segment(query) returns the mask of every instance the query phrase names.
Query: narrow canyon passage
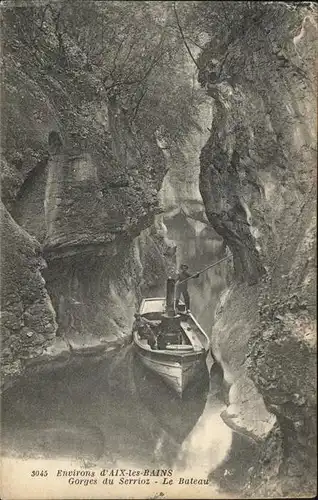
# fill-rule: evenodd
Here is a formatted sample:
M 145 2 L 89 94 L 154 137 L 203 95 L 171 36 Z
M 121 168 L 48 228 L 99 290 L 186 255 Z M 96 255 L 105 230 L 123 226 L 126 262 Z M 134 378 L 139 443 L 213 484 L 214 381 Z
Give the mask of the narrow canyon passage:
M 221 374 L 215 372 L 215 366 L 210 354 L 198 380 L 186 391 L 182 400 L 157 377 L 145 369 L 134 355 L 132 345 L 121 348 L 104 361 L 79 361 L 80 366 L 67 369 L 57 369 L 38 380 L 36 376 L 5 392 L 3 403 L 3 450 L 7 456 L 14 457 L 52 459 L 62 454 L 63 459 L 70 458 L 81 463 L 87 459 L 91 465 L 110 467 L 149 467 L 150 462 L 154 468 L 170 467 L 183 477 L 193 476 L 197 466 L 202 477 L 206 477 L 224 461 L 231 449 L 232 432 L 219 416 L 225 408 Z M 205 267 L 224 256 L 222 242 L 209 225 L 179 213 L 170 215 L 172 211 L 159 215 L 155 225 L 164 224 L 166 237 L 177 248 L 175 267 L 184 261 L 195 272 Z M 191 299 L 191 310 L 201 325 L 212 335 L 213 312 L 218 297 L 225 287 L 225 268 L 204 272 L 189 288 Z M 165 293 L 164 287 L 154 291 L 160 295 Z M 215 492 L 220 488 L 212 482 Z M 214 432 L 207 432 L 211 424 Z

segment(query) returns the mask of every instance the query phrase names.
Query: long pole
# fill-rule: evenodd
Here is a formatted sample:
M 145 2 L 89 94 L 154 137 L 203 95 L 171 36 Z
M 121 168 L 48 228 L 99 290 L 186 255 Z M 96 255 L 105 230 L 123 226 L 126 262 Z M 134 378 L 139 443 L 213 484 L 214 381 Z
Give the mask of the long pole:
M 232 255 L 225 257 L 222 259 L 208 266 L 200 271 L 179 282 L 177 282 L 177 284 L 181 284 L 198 275 L 204 272 L 210 268 L 211 268 L 224 261 L 232 257 Z

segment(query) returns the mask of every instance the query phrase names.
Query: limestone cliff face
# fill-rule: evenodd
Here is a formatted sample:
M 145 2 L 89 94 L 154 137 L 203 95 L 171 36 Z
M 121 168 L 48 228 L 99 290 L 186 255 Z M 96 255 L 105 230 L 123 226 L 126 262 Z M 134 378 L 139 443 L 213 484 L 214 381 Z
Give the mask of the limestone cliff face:
M 4 10 L 5 28 L 3 44 L 3 82 L 2 111 L 3 139 L 2 198 L 14 219 L 8 214 L 3 218 L 4 232 L 9 234 L 5 247 L 3 268 L 11 258 L 9 267 L 16 278 L 3 284 L 3 308 L 5 321 L 4 352 L 8 370 L 15 380 L 12 366 L 19 366 L 15 374 L 23 374 L 25 357 L 32 363 L 49 368 L 51 360 L 68 364 L 74 354 L 93 353 L 102 355 L 111 347 L 124 342 L 130 332 L 134 314 L 142 293 L 148 291 L 155 280 L 164 281 L 168 261 L 173 262 L 175 248 L 155 232 L 143 231 L 152 224 L 154 216 L 159 210 L 157 195 L 166 171 L 166 160 L 156 138 L 146 135 L 129 123 L 126 114 L 114 97 L 106 96 L 100 82 L 71 39 L 67 66 L 59 58 L 59 43 L 54 32 L 54 19 L 47 19 L 52 25 L 52 36 L 45 39 L 44 45 L 32 44 L 31 31 L 23 27 L 23 17 L 32 15 L 31 10 L 22 8 Z M 19 282 L 17 276 L 23 272 L 20 253 L 24 242 L 30 254 L 30 262 L 25 258 L 26 273 L 30 266 L 29 279 Z M 29 308 L 37 324 L 33 331 L 23 319 Z M 39 268 L 31 255 L 35 248 L 45 265 L 46 269 Z M 19 300 L 20 293 L 30 299 Z M 10 247 L 10 237 L 16 237 Z M 10 298 L 13 292 L 17 304 Z M 14 318 L 12 308 L 18 311 Z M 10 223 L 14 230 L 10 236 Z
M 157 194 L 166 170 L 164 158 L 154 138 L 152 143 L 133 133 L 126 122 L 122 109 L 110 107 L 108 114 L 112 116 L 110 130 L 113 156 L 111 160 L 95 151 L 91 152 L 83 151 L 74 155 L 63 151 L 53 154 L 48 161 L 48 173 L 44 201 L 46 228 L 45 251 L 55 255 L 67 247 L 67 253 L 80 247 L 82 252 L 87 245 L 103 244 L 138 235 L 141 228 L 150 224 L 157 207 Z
M 315 419 L 315 309 L 315 270 L 316 146 L 316 109 L 315 42 L 317 35 L 317 22 L 310 8 L 275 7 L 264 4 L 255 18 L 249 20 L 248 29 L 231 37 L 220 46 L 214 39 L 204 50 L 199 60 L 201 69 L 199 79 L 215 102 L 211 136 L 201 152 L 200 190 L 205 204 L 207 217 L 232 251 L 235 271 L 235 283 L 224 294 L 220 303 L 212 339 L 214 353 L 224 369 L 225 378 L 230 386 L 228 411 L 223 415 L 225 421 L 237 430 L 263 442 L 262 477 L 259 469 L 254 474 L 262 483 L 253 493 L 263 495 L 312 494 L 315 469 L 313 431 Z
M 151 293 L 153 286 L 164 288 L 164 281 L 168 271 L 167 264 L 174 261 L 175 248 L 155 229 L 141 231 L 151 223 L 156 204 L 154 187 L 148 192 L 146 186 L 140 183 L 136 189 L 129 187 L 127 196 L 121 193 L 125 188 L 113 185 L 111 195 L 104 194 L 102 199 L 95 195 L 101 192 L 103 184 L 83 179 L 78 183 L 72 179 L 79 172 L 74 167 L 75 158 L 60 154 L 51 156 L 48 163 L 32 182 L 26 182 L 22 189 L 22 195 L 15 200 L 13 212 L 21 227 L 12 218 L 6 210 L 2 218 L 4 250 L 2 254 L 2 268 L 7 278 L 2 283 L 3 354 L 4 358 L 3 368 L 7 377 L 2 378 L 5 388 L 20 376 L 31 371 L 74 362 L 81 355 L 105 356 L 109 350 L 123 344 L 129 337 L 133 320 L 133 315 L 138 306 L 142 293 Z M 76 161 L 88 160 L 86 156 L 77 156 Z M 32 324 L 24 321 L 27 315 Z M 45 321 L 50 314 L 53 321 Z M 85 166 L 85 175 L 91 171 Z M 25 274 L 28 279 L 22 279 Z
M 45 282 L 41 274 L 46 264 L 41 255 L 41 249 L 39 243 L 20 227 L 16 223 L 1 203 L 1 239 L 2 243 L 1 262 L 1 283 L 2 287 L 1 302 L 1 328 L 2 340 L 1 361 L 3 373 L 2 382 L 5 386 L 13 379 L 17 377 L 23 372 L 29 361 L 42 355 L 45 349 L 53 342 L 57 328 L 55 312 L 45 286 Z
M 205 213 L 201 195 L 199 189 L 199 177 L 200 167 L 199 156 L 201 150 L 209 136 L 209 132 L 208 127 L 210 126 L 212 114 L 211 99 L 207 96 L 205 103 L 201 105 L 198 120 L 200 126 L 200 130 L 192 130 L 184 140 L 182 148 L 175 149 L 165 152 L 168 168 L 167 176 L 165 176 L 159 196 L 161 205 L 166 213 L 172 213 L 177 212 L 182 208 L 185 212 L 197 217 L 197 219 L 206 222 Z

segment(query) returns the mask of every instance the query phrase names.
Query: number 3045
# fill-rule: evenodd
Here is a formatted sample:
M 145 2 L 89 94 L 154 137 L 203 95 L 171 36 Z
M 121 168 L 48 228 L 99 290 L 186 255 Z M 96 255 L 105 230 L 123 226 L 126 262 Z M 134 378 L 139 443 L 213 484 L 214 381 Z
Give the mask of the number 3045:
M 31 473 L 31 477 L 47 477 L 48 475 L 48 471 L 46 470 L 33 470 Z

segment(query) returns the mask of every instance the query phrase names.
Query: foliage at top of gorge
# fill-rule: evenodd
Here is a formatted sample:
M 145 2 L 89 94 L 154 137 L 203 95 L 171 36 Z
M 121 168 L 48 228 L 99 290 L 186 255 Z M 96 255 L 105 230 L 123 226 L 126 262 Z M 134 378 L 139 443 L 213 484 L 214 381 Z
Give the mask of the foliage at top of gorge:
M 102 155 L 114 162 L 111 152 L 109 122 L 109 109 L 120 109 L 130 130 L 144 141 L 156 139 L 172 147 L 180 145 L 185 135 L 194 127 L 198 128 L 197 117 L 197 107 L 204 99 L 204 94 L 196 87 L 187 61 L 189 57 L 172 2 L 122 1 L 105 2 L 70 0 L 48 2 L 42 1 L 30 2 L 6 3 L 2 10 L 3 30 L 2 37 L 3 59 L 3 107 L 2 114 L 4 159 L 2 194 L 5 201 L 14 199 L 27 174 L 47 157 L 47 139 L 52 128 L 61 135 L 65 147 L 73 151 L 84 150 L 100 151 Z
M 291 10 L 298 11 L 291 18 L 296 25 L 303 18 L 302 9 L 312 9 L 310 2 L 297 3 L 293 2 L 201 2 L 119 1 L 105 2 L 72 0 L 4 2 L 2 10 L 3 87 L 2 98 L 3 105 L 2 116 L 3 128 L 2 141 L 4 155 L 2 195 L 5 201 L 13 199 L 28 173 L 47 156 L 47 137 L 52 128 L 60 132 L 65 143 L 73 148 L 99 150 L 108 158 L 112 157 L 110 151 L 108 106 L 115 106 L 123 110 L 129 127 L 144 140 L 155 137 L 171 147 L 180 145 L 189 132 L 198 126 L 198 106 L 207 98 L 195 84 L 194 66 L 200 70 L 200 81 L 205 80 L 202 71 L 206 62 L 201 57 L 197 60 L 198 51 L 203 48 L 208 39 L 215 52 L 222 54 L 222 49 L 236 42 L 247 31 L 257 28 L 266 14 L 283 17 L 285 12 Z M 216 61 L 214 71 L 210 71 L 209 78 L 221 73 L 225 61 Z

